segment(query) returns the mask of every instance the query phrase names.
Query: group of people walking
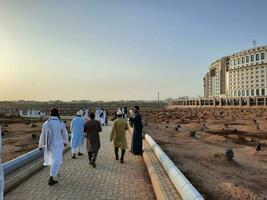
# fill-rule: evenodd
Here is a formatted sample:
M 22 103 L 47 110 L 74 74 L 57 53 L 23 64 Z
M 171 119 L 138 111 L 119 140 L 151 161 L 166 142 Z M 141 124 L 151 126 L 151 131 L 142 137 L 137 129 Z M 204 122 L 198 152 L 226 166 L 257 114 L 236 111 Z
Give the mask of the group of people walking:
M 106 111 L 102 109 L 96 109 L 96 112 L 91 112 L 88 120 L 88 110 L 85 111 L 81 110 L 77 112 L 75 117 L 72 119 L 70 127 L 71 134 L 70 145 L 73 159 L 83 155 L 82 147 L 84 142 L 84 138 L 86 137 L 86 147 L 88 155 L 89 163 L 94 169 L 96 166 L 96 161 L 99 149 L 101 147 L 99 134 L 102 130 L 102 126 L 107 125 L 106 112 L 105 115 L 105 122 L 102 118 L 101 111 Z M 67 146 L 68 142 L 68 132 L 64 123 L 60 118 L 59 112 L 56 108 L 51 110 L 51 116 L 43 125 L 39 141 L 39 148 L 41 151 L 44 147 L 44 166 L 50 166 L 50 175 L 48 183 L 49 185 L 53 185 L 57 183 L 56 179 L 63 161 L 63 156 L 64 146 Z M 124 163 L 124 156 L 127 148 L 128 148 L 126 135 L 126 131 L 129 129 L 127 120 L 125 118 L 125 112 L 119 108 L 117 112 L 117 117 L 113 124 L 110 137 L 110 141 L 113 142 L 115 157 L 116 160 L 120 160 L 120 163 Z M 142 130 L 143 128 L 141 116 L 139 113 L 139 107 L 135 106 L 130 113 L 129 121 L 133 126 L 133 131 L 131 148 L 131 152 L 136 155 L 142 155 Z M 119 149 L 122 151 L 119 157 Z

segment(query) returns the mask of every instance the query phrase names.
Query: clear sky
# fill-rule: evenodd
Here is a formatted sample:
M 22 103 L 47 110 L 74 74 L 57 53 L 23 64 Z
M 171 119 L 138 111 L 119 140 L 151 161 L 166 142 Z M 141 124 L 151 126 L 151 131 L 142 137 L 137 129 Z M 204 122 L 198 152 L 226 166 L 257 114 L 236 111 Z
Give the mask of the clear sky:
M 146 100 L 157 99 L 157 92 L 160 91 L 161 98 L 184 96 L 185 95 L 194 96 L 203 94 L 202 79 L 208 68 L 209 64 L 218 58 L 252 47 L 252 41 L 256 40 L 258 45 L 267 45 L 267 17 L 266 12 L 267 4 L 266 0 L 156 0 L 108 0 L 104 1 L 74 0 L 0 0 L 0 100 L 54 100 L 58 99 L 67 100 L 77 99 L 104 100 L 125 100 L 129 99 Z

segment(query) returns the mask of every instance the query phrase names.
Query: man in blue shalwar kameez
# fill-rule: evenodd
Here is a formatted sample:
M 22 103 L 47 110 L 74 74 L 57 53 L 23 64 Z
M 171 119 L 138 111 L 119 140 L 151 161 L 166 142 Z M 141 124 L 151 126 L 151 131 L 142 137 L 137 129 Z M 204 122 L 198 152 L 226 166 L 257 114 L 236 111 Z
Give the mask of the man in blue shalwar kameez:
M 82 151 L 82 147 L 84 140 L 84 128 L 85 120 L 83 116 L 83 110 L 80 110 L 77 114 L 75 118 L 72 120 L 70 128 L 71 134 L 72 132 L 70 145 L 72 152 L 72 158 L 75 159 L 76 159 L 76 155 L 81 156 L 79 155 L 83 155 Z

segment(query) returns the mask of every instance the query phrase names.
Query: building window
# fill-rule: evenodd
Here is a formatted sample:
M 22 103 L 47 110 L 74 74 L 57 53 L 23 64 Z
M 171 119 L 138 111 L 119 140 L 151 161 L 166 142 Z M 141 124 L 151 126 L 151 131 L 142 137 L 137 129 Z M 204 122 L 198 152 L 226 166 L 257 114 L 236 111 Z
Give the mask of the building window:
M 238 96 L 241 96 L 241 92 L 242 91 L 238 90 Z
M 249 56 L 246 56 L 246 63 L 250 62 L 249 61 Z
M 251 62 L 254 62 L 254 55 L 251 55 Z
M 261 89 L 261 95 L 265 95 L 265 89 Z
M 240 58 L 238 58 L 238 64 L 240 64 Z
M 261 82 L 264 82 L 264 79 L 261 79 Z
M 242 90 L 242 96 L 245 96 L 245 90 Z
M 259 54 L 256 54 L 256 61 L 259 61 Z
M 265 58 L 265 53 L 261 53 L 261 60 L 264 60 Z
M 259 89 L 256 89 L 256 96 L 259 96 Z
M 249 96 L 249 90 L 246 90 L 246 96 Z
M 245 57 L 242 57 L 242 63 L 246 62 L 245 61 Z
M 234 65 L 236 65 L 236 59 L 234 59 Z
M 254 96 L 254 89 L 251 89 L 251 96 Z

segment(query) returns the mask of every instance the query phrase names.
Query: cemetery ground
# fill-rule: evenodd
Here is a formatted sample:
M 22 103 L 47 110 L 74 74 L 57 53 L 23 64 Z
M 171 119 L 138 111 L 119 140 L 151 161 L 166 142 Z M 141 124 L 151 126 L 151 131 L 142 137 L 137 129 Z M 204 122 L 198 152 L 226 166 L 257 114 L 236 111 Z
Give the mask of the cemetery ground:
M 244 200 L 267 199 L 267 108 L 189 108 L 170 108 L 144 111 L 143 116 L 145 120 L 145 124 L 144 133 L 150 134 L 184 174 L 192 183 L 205 199 L 223 200 L 227 199 Z M 224 156 L 231 148 L 234 153 L 233 158 Z

